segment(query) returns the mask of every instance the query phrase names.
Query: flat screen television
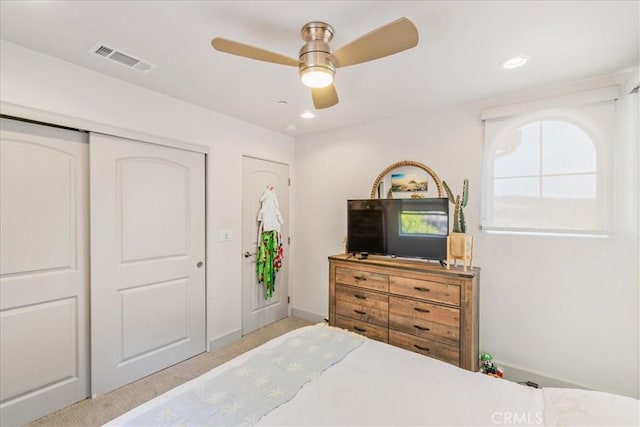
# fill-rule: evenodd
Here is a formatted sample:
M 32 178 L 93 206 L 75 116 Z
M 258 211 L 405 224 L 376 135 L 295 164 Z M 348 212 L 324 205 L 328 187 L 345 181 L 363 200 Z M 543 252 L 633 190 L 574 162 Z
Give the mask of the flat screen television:
M 377 199 L 347 200 L 348 227 L 347 234 L 347 249 L 349 253 L 363 253 L 443 261 L 447 258 L 446 243 L 449 227 L 449 203 L 447 198 L 425 198 L 421 199 Z

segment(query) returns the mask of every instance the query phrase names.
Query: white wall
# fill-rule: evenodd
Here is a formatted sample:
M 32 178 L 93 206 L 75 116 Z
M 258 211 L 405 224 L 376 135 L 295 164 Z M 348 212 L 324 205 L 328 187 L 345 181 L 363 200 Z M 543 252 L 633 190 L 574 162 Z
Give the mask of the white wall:
M 481 157 L 483 129 L 479 116 L 482 105 L 489 106 L 489 101 L 465 106 L 449 111 L 423 112 L 297 139 L 295 160 L 297 185 L 295 235 L 294 305 L 296 309 L 326 315 L 328 310 L 328 255 L 344 251 L 342 239 L 346 232 L 346 199 L 367 198 L 373 181 L 380 171 L 393 162 L 404 160 L 419 161 L 433 168 L 439 176 L 450 184 L 459 187 L 466 176 L 470 179 L 470 202 L 465 211 L 469 230 L 476 235 L 476 260 L 481 269 L 480 308 L 480 343 L 482 351 L 490 351 L 503 364 L 574 384 L 638 397 L 638 311 L 638 198 L 637 109 L 636 95 L 623 97 L 618 103 L 620 133 L 614 147 L 614 229 L 611 237 L 603 239 L 500 235 L 479 232 Z M 511 102 L 521 101 L 529 96 L 608 85 L 615 81 L 615 76 L 511 97 Z M 495 101 L 507 103 L 510 99 L 504 98 Z
M 0 101 L 20 105 L 172 139 L 208 146 L 207 219 L 207 334 L 209 341 L 239 334 L 241 327 L 241 264 L 242 154 L 290 164 L 293 163 L 294 147 L 292 138 L 180 101 L 69 63 L 2 41 L 0 47 Z M 232 242 L 218 242 L 219 229 L 233 229 L 235 238 Z

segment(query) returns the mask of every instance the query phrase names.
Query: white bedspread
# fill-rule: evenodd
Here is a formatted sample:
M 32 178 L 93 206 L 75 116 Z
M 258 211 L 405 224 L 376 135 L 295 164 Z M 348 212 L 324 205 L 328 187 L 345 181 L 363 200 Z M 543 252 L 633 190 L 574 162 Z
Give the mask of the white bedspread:
M 293 398 L 260 418 L 258 425 L 321 425 L 326 426 L 349 425 L 449 425 L 638 425 L 640 406 L 638 400 L 599 392 L 568 389 L 535 389 L 485 375 L 462 370 L 449 364 L 372 340 L 367 341 L 301 388 Z M 241 365 L 249 358 L 282 345 L 284 341 L 304 332 L 306 328 L 301 328 L 249 352 L 111 421 L 108 425 L 143 425 L 130 422 L 148 410 L 202 385 L 203 382 Z M 318 324 L 307 328 L 330 328 Z
M 256 352 L 239 365 L 199 379 L 196 386 L 186 387 L 169 399 L 149 406 L 122 424 L 132 426 L 163 425 L 197 426 L 210 425 L 222 426 L 237 425 L 254 425 L 266 414 L 294 397 L 304 385 L 318 377 L 328 368 L 337 363 L 353 350 L 363 344 L 365 338 L 355 334 L 346 334 L 338 328 L 303 328 L 299 333 L 285 339 L 277 346 Z

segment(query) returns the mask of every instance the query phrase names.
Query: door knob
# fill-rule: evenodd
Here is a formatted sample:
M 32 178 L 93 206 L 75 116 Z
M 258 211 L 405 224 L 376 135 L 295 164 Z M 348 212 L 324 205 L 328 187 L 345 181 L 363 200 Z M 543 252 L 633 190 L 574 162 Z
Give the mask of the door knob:
M 247 250 L 244 254 L 244 257 L 247 258 L 251 256 L 253 256 L 257 254 L 255 253 L 251 253 L 248 251 Z
M 197 268 L 201 268 L 203 266 L 203 262 L 201 261 L 200 261 L 196 264 Z

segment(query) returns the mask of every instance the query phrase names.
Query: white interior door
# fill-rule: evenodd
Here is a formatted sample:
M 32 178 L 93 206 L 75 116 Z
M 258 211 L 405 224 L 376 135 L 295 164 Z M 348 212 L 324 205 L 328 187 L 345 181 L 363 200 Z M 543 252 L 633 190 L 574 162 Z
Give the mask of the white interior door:
M 205 348 L 205 155 L 198 153 L 92 133 L 90 139 L 91 191 L 91 273 L 92 395 L 104 393 L 202 352 Z
M 243 334 L 247 333 L 288 316 L 288 269 L 289 203 L 289 165 L 248 157 L 243 157 L 243 229 L 242 236 L 244 257 L 242 279 L 242 326 Z M 283 265 L 276 277 L 275 290 L 272 297 L 265 300 L 263 287 L 258 281 L 256 269 L 256 259 L 258 231 L 257 217 L 260 207 L 260 198 L 268 186 L 273 186 L 276 191 L 281 213 L 284 219 L 282 230 L 285 251 Z
M 0 426 L 20 425 L 85 398 L 89 395 L 88 355 L 88 144 L 87 134 L 0 118 L 0 396 Z

